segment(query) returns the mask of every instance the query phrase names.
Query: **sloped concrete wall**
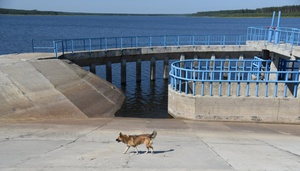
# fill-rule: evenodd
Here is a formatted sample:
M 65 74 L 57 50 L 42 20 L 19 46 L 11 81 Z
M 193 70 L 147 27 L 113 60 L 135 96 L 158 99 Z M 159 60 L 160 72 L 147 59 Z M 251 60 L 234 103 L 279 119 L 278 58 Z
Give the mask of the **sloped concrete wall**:
M 69 62 L 55 59 L 39 60 L 15 60 L 7 58 L 0 58 L 0 118 L 23 119 L 46 119 L 69 118 L 105 117 L 112 116 L 123 104 L 125 97 L 121 91 L 106 81 Z

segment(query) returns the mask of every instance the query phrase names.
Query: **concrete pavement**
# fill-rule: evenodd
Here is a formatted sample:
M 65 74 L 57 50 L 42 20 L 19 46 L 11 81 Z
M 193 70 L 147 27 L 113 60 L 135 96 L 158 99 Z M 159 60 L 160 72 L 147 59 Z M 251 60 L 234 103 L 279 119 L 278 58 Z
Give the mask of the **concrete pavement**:
M 174 119 L 146 119 L 124 118 L 101 118 L 97 119 L 77 119 L 33 121 L 0 120 L 0 170 L 300 170 L 300 125 L 268 124 L 220 122 L 208 122 Z M 134 155 L 134 149 L 130 148 L 127 154 L 122 154 L 125 148 L 125 144 L 117 143 L 115 140 L 119 132 L 132 134 L 151 133 L 154 129 L 159 131 L 153 145 L 155 154 L 142 154 Z M 140 153 L 145 152 L 146 148 L 142 146 L 138 146 Z

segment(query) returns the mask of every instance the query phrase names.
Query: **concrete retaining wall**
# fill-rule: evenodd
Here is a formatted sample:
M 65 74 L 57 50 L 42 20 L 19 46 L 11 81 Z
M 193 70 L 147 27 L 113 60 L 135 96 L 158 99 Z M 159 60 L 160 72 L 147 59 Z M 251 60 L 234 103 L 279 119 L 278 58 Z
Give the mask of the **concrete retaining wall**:
M 300 123 L 300 99 L 296 98 L 279 98 L 257 97 L 236 97 L 200 96 L 193 96 L 188 94 L 183 93 L 179 93 L 169 88 L 168 99 L 168 111 L 170 115 L 177 118 L 194 119 L 198 120 L 213 121 L 235 121 L 258 122 L 286 123 Z

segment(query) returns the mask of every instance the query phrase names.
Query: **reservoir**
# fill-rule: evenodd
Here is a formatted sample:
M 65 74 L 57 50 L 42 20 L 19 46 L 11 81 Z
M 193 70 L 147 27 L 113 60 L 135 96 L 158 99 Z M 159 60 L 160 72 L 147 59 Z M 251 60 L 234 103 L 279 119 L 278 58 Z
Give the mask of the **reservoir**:
M 0 32 L 0 38 L 2 45 L 0 48 L 0 54 L 21 53 L 31 52 L 31 39 L 59 39 L 95 37 L 113 37 L 136 36 L 182 35 L 217 35 L 215 34 L 225 35 L 232 34 L 245 35 L 248 26 L 263 26 L 267 27 L 270 23 L 270 18 L 206 18 L 184 17 L 121 16 L 7 16 L 1 15 L 0 20 L 1 25 Z M 168 118 L 167 107 L 167 103 L 168 87 L 169 81 L 163 79 L 163 61 L 157 61 L 156 81 L 150 81 L 149 68 L 149 62 L 142 62 L 143 69 L 141 82 L 136 83 L 134 73 L 135 67 L 135 63 L 127 63 L 127 84 L 122 86 L 120 76 L 120 64 L 112 64 L 112 83 L 123 91 L 127 98 L 122 109 L 117 114 L 117 116 L 134 117 L 159 118 Z M 281 23 L 282 26 L 300 28 L 300 18 L 284 18 Z M 97 75 L 105 79 L 105 66 L 97 66 Z

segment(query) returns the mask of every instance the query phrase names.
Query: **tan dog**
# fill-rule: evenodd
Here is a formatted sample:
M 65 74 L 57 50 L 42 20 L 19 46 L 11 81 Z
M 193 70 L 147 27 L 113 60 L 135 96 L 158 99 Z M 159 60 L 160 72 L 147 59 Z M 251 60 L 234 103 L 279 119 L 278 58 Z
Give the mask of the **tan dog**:
M 151 149 L 151 153 L 153 153 L 153 147 L 151 146 L 153 142 L 153 140 L 156 136 L 157 135 L 157 131 L 153 131 L 153 133 L 151 134 L 132 135 L 130 135 L 122 134 L 120 131 L 119 137 L 115 140 L 118 142 L 122 142 L 127 145 L 127 147 L 124 152 L 124 155 L 127 152 L 130 147 L 134 147 L 136 150 L 136 154 L 138 154 L 138 151 L 137 146 L 141 144 L 145 144 L 146 145 L 147 151 L 146 150 L 145 154 L 149 152 L 149 148 Z

